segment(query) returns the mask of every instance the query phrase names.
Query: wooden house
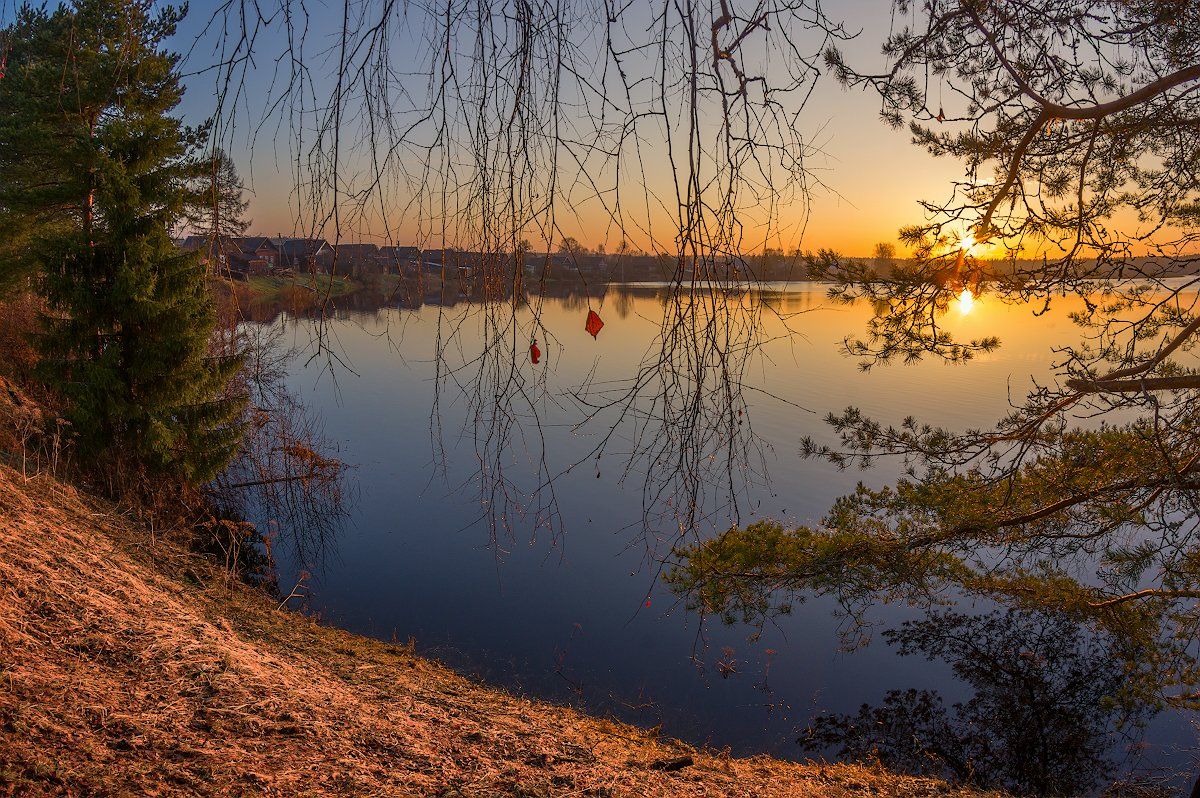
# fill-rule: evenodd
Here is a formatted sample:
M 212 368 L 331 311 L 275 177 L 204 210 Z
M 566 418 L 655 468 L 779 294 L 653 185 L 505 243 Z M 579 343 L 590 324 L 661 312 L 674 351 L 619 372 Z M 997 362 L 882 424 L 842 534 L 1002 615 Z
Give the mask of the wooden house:
M 305 273 L 320 272 L 328 273 L 332 267 L 334 258 L 334 249 L 323 239 L 295 238 L 281 238 L 273 241 L 279 250 L 281 267 Z
M 280 252 L 278 246 L 267 237 L 260 236 L 236 237 L 230 239 L 238 249 L 238 253 L 231 257 L 230 271 L 240 271 L 248 275 L 258 275 L 269 274 L 277 271 L 280 265 Z

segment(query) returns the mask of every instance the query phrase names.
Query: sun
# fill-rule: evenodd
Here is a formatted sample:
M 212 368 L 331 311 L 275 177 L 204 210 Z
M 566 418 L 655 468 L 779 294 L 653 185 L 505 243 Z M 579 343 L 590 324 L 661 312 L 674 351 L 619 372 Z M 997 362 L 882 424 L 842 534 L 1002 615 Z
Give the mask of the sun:
M 967 254 L 971 254 L 973 249 L 978 245 L 972 233 L 967 233 L 961 238 L 959 246 L 962 251 Z

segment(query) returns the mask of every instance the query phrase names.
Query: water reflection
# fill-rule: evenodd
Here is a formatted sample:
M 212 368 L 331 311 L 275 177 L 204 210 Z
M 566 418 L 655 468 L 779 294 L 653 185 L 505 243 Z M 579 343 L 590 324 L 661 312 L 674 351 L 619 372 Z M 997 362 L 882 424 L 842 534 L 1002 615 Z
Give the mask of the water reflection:
M 438 379 L 463 373 L 488 348 L 486 317 L 468 297 L 364 291 L 337 299 L 324 316 L 302 306 L 263 308 L 259 322 L 284 326 L 302 344 L 319 325 L 330 329 L 348 366 L 333 378 L 303 355 L 296 357 L 288 380 L 326 420 L 326 430 L 357 469 L 363 495 L 334 557 L 313 579 L 312 607 L 334 623 L 383 638 L 415 636 L 419 647 L 502 684 L 662 728 L 666 733 L 751 753 L 803 756 L 796 736 L 820 711 L 849 716 L 864 702 L 878 705 L 885 688 L 905 685 L 940 696 L 947 724 L 957 723 L 954 704 L 967 705 L 982 688 L 957 674 L 952 659 L 927 664 L 881 644 L 843 654 L 842 621 L 832 600 L 811 599 L 760 629 L 702 625 L 655 579 L 677 538 L 672 516 L 664 511 L 648 536 L 633 535 L 646 511 L 642 480 L 656 475 L 646 463 L 629 468 L 630 424 L 653 436 L 672 435 L 640 404 L 609 419 L 619 443 L 596 456 L 601 430 L 579 425 L 579 386 L 602 390 L 638 373 L 640 360 L 660 334 L 667 293 L 656 285 L 553 286 L 540 298 L 492 305 L 522 323 L 541 324 L 542 363 L 528 363 L 526 337 L 493 351 L 519 371 L 533 399 L 506 417 L 510 436 L 492 448 L 483 470 L 474 435 L 483 392 L 439 393 Z M 756 466 L 763 477 L 746 487 L 742 510 L 747 518 L 777 517 L 792 526 L 814 521 L 863 477 L 800 461 L 795 454 L 804 435 L 833 441 L 823 415 L 850 404 L 895 423 L 910 414 L 935 416 L 947 426 L 965 428 L 987 423 L 1008 411 L 1008 386 L 1047 378 L 1047 348 L 1073 334 L 1067 305 L 1031 326 L 1023 310 L 973 299 L 970 312 L 948 312 L 942 321 L 966 335 L 999 334 L 1005 347 L 968 364 L 927 363 L 864 374 L 837 347 L 871 316 L 868 305 L 842 306 L 826 302 L 823 286 L 765 286 L 721 295 L 718 301 L 759 315 L 758 348 L 740 376 L 748 391 L 743 415 L 733 410 L 728 421 L 747 428 L 763 443 Z M 553 475 L 562 537 L 537 535 L 535 514 L 510 516 L 513 534 L 497 542 L 480 533 L 481 493 L 498 462 L 515 496 L 534 496 L 546 474 Z M 1165 712 L 1150 724 L 1146 739 L 1154 761 L 1185 769 L 1194 739 L 1183 715 Z M 896 627 L 926 619 L 920 607 L 898 606 L 880 609 L 875 620 Z M 707 520 L 706 535 L 734 524 L 732 508 L 717 505 Z M 599 310 L 607 325 L 595 340 L 582 329 L 587 308 Z M 899 468 L 886 464 L 865 478 L 876 487 L 902 476 Z M 453 363 L 436 361 L 454 328 Z M 293 573 L 311 564 L 294 559 L 282 565 Z
M 959 295 L 957 299 L 957 304 L 959 313 L 964 316 L 970 314 L 974 307 L 975 301 L 974 293 L 968 288 L 964 288 Z
M 879 704 L 864 705 L 855 713 L 822 715 L 805 729 L 800 742 L 811 752 L 830 754 L 844 760 L 879 763 L 898 771 L 947 779 L 960 784 L 1019 795 L 1058 796 L 1087 794 L 1121 774 L 1142 727 L 1156 711 L 1129 685 L 1138 675 L 1129 673 L 1107 636 L 1087 634 L 1072 618 L 1062 614 L 1011 609 L 976 616 L 942 610 L 884 633 L 885 640 L 901 654 L 945 662 L 973 692 L 967 700 L 949 704 L 936 689 L 890 689 Z

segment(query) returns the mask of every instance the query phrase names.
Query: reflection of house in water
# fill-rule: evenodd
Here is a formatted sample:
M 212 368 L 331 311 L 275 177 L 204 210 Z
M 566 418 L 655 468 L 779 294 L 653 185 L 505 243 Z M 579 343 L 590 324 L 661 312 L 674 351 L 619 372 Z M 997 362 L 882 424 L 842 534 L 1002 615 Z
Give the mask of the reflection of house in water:
M 792 314 L 807 311 L 817 306 L 822 295 L 811 291 L 802 291 L 778 289 L 768 290 L 757 291 L 760 298 L 768 305 L 783 314 Z
M 445 283 L 424 273 L 402 274 L 396 282 L 368 284 L 350 293 L 338 296 L 331 302 L 297 303 L 294 297 L 250 300 L 239 305 L 239 310 L 247 320 L 263 323 L 272 321 L 282 313 L 301 318 L 324 314 L 375 315 L 389 308 L 413 311 L 426 307 L 459 308 L 469 311 L 471 307 L 514 302 L 511 282 L 494 292 L 477 284 Z M 538 296 L 560 300 L 564 309 L 585 312 L 590 307 L 599 307 L 606 316 L 611 312 L 617 318 L 627 318 L 637 298 L 656 298 L 664 302 L 672 290 L 664 284 L 619 284 L 602 282 L 594 285 L 576 281 L 548 281 L 543 284 L 524 285 L 518 304 L 526 304 Z
M 439 285 L 427 287 L 422 296 L 423 305 L 447 307 L 454 307 L 464 299 L 460 290 L 448 289 L 443 285 Z

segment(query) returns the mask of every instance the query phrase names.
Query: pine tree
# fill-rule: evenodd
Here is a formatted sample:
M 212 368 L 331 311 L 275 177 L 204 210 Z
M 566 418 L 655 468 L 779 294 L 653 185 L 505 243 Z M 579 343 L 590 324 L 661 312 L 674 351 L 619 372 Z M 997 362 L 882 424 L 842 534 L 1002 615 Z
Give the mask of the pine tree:
M 207 160 L 204 193 L 210 232 L 215 235 L 241 236 L 248 228 L 251 222 L 245 216 L 249 204 L 244 195 L 245 186 L 232 159 L 223 149 L 217 148 Z
M 190 187 L 204 165 L 190 155 L 203 139 L 170 114 L 182 97 L 176 57 L 161 48 L 183 14 L 170 6 L 154 14 L 147 0 L 78 0 L 29 26 L 45 39 L 40 58 L 58 66 L 70 103 L 64 101 L 51 124 L 59 141 L 56 171 L 75 176 L 64 184 L 75 192 L 69 209 L 60 215 L 55 237 L 41 236 L 36 248 L 42 272 L 41 285 L 50 309 L 41 342 L 43 376 L 62 394 L 82 452 L 88 457 L 129 457 L 151 471 L 197 483 L 211 479 L 230 461 L 241 436 L 236 421 L 245 402 L 227 393 L 241 359 L 209 353 L 217 322 L 197 255 L 178 252 L 168 233 L 191 199 Z
M 45 10 L 22 6 L 9 27 L 0 31 L 0 54 L 3 58 L 3 75 L 0 79 L 0 190 L 0 292 L 21 287 L 37 263 L 36 250 L 39 241 L 56 237 L 77 225 L 82 176 L 69 165 L 82 159 L 80 153 L 70 151 L 84 140 L 66 129 L 61 111 L 63 103 L 62 16 L 49 17 Z

